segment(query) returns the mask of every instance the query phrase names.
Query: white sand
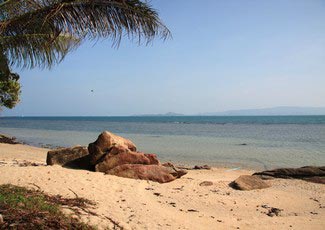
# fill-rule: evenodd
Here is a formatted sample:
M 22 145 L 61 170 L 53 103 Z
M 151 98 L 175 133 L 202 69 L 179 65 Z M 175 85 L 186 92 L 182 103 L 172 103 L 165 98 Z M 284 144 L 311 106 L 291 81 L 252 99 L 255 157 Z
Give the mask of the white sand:
M 253 171 L 241 170 L 230 171 L 223 168 L 216 168 L 209 170 L 189 171 L 187 175 L 171 183 L 163 184 L 147 181 L 129 179 L 81 170 L 68 169 L 58 166 L 39 166 L 17 167 L 13 162 L 27 161 L 45 163 L 47 150 L 24 145 L 16 145 L 0 144 L 0 184 L 10 183 L 16 185 L 31 187 L 38 186 L 48 194 L 58 194 L 68 197 L 74 197 L 73 191 L 82 197 L 95 201 L 98 205 L 92 210 L 100 216 L 83 216 L 83 221 L 96 225 L 101 229 L 106 227 L 113 228 L 112 219 L 125 229 L 305 229 L 325 229 L 325 185 L 311 183 L 299 180 L 289 180 L 277 179 L 268 182 L 273 186 L 267 189 L 250 191 L 235 191 L 227 185 L 240 175 L 251 174 Z M 279 216 L 270 217 L 266 215 L 268 209 L 260 206 L 263 205 L 283 209 Z M 203 181 L 213 181 L 213 186 L 198 186 Z M 190 208 L 198 212 L 189 212 Z

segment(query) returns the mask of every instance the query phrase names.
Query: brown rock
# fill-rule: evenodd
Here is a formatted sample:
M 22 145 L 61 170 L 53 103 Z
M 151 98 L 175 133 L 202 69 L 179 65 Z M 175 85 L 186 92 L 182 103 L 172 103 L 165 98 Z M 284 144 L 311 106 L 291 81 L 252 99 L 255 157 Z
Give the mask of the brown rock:
M 121 146 L 116 146 L 118 147 L 113 146 L 109 153 L 105 155 L 102 159 L 95 167 L 95 171 L 101 172 L 105 172 L 114 168 L 117 166 L 125 164 L 141 164 L 146 165 L 155 164 L 159 164 L 159 162 L 155 154 L 145 154 L 141 152 L 133 152 Z
M 325 166 L 320 167 L 308 166 L 304 166 L 306 167 L 296 168 L 282 168 L 271 170 L 254 173 L 254 175 L 260 175 L 272 177 L 281 178 L 297 178 L 314 177 L 316 176 L 321 177 L 325 176 Z
M 89 162 L 90 161 L 88 151 L 86 147 L 78 146 L 70 148 L 65 148 L 52 150 L 47 153 L 47 160 L 46 158 L 47 165 L 55 165 L 55 164 L 68 167 L 87 169 L 91 169 Z
M 163 166 L 168 167 L 176 167 L 170 162 L 166 162 L 162 164 Z
M 113 146 L 121 146 L 132 151 L 136 151 L 136 147 L 134 143 L 129 140 L 122 137 L 116 135 L 107 131 L 104 131 L 104 132 L 100 134 L 95 142 L 89 144 L 88 149 L 90 155 L 91 161 L 89 162 L 93 165 L 96 165 L 101 158 L 110 151 Z
M 170 168 L 160 165 L 150 165 L 130 164 L 124 164 L 107 171 L 106 174 L 114 175 L 122 177 L 137 179 L 156 181 L 156 182 L 163 183 L 169 182 L 175 180 L 179 175 L 175 176 L 171 173 L 175 173 Z
M 169 168 L 170 173 L 176 177 L 176 178 L 180 178 L 182 176 L 187 174 L 187 171 L 183 169 L 181 169 L 175 166 L 170 162 L 165 162 L 167 163 L 163 163 L 162 166 L 165 166 L 168 170 Z
M 151 165 L 152 164 L 159 165 L 160 163 L 158 159 L 156 154 L 152 154 L 144 153 L 144 154 L 149 160 Z M 142 152 L 137 152 L 140 153 Z
M 213 182 L 209 181 L 204 181 L 199 184 L 201 186 L 212 186 L 213 184 Z
M 235 189 L 242 190 L 247 190 L 262 189 L 270 187 L 267 183 L 257 176 L 243 175 L 241 176 L 231 183 L 230 184 L 231 187 Z
M 116 145 L 112 147 L 108 150 L 107 154 L 108 152 L 111 155 L 115 155 L 123 153 L 127 153 L 131 151 L 130 150 L 124 146 L 122 146 Z
M 0 143 L 11 144 L 19 144 L 19 142 L 17 142 L 15 137 L 11 137 L 4 135 L 0 134 Z
M 303 178 L 303 180 L 315 183 L 325 184 L 325 177 L 312 177 L 308 178 Z
M 207 165 L 200 166 L 196 165 L 195 165 L 193 169 L 198 170 L 203 170 L 201 169 L 210 170 L 211 168 L 211 167 Z

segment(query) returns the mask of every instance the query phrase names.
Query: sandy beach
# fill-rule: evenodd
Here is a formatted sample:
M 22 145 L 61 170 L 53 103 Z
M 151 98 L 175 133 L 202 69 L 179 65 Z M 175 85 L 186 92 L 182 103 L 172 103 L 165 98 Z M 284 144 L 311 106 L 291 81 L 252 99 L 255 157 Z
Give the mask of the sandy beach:
M 325 186 L 300 180 L 293 180 L 277 179 L 268 181 L 272 187 L 266 189 L 247 191 L 238 191 L 229 187 L 229 183 L 241 175 L 248 175 L 254 172 L 249 170 L 235 170 L 224 168 L 213 168 L 209 170 L 190 170 L 187 175 L 170 183 L 160 184 L 155 182 L 122 178 L 91 171 L 70 169 L 59 166 L 46 166 L 45 161 L 48 149 L 39 148 L 20 144 L 15 145 L 5 144 L 0 144 L 0 184 L 10 184 L 35 188 L 40 187 L 44 192 L 54 195 L 58 194 L 67 197 L 75 197 L 75 192 L 79 197 L 83 197 L 98 203 L 92 210 L 98 216 L 86 214 L 82 216 L 82 221 L 95 225 L 100 229 L 117 227 L 125 229 L 325 229 Z M 279 216 L 267 216 L 268 211 L 273 207 L 281 209 Z M 201 186 L 203 181 L 210 181 L 214 184 L 208 186 Z M 38 166 L 27 166 L 26 162 L 37 163 Z

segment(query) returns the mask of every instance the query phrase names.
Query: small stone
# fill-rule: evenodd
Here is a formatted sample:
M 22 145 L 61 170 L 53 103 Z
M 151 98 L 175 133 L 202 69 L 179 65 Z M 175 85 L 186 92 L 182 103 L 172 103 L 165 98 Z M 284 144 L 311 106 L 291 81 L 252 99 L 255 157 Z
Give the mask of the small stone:
M 195 165 L 193 169 L 198 170 L 203 170 L 201 169 L 210 170 L 211 168 L 211 167 L 207 165 L 200 166 L 196 165 Z
M 172 202 L 168 203 L 174 207 L 176 207 L 176 203 L 174 202 Z
M 160 195 L 161 197 L 161 194 L 157 192 L 153 193 L 154 195 L 159 197 Z
M 0 213 L 0 224 L 4 223 L 3 217 Z
M 209 181 L 204 181 L 199 184 L 201 186 L 209 186 L 213 185 L 213 182 Z
M 189 209 L 186 211 L 191 212 L 200 212 L 194 209 Z

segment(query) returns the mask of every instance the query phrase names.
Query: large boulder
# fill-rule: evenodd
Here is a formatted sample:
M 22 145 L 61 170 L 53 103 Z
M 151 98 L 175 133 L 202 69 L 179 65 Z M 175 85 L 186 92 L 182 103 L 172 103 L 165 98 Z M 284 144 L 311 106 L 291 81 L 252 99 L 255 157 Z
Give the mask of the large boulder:
M 266 177 L 285 178 L 301 178 L 320 177 L 324 177 L 325 175 L 325 166 L 320 167 L 308 166 L 304 166 L 306 167 L 296 168 L 282 168 L 271 170 L 254 173 L 254 175 L 257 175 Z
M 123 164 L 125 165 L 120 165 L 112 169 L 107 171 L 106 174 L 114 175 L 127 178 L 140 179 L 145 180 L 149 180 L 157 182 L 162 183 L 170 182 L 178 178 L 183 174 L 184 176 L 184 172 L 181 173 L 181 174 L 168 167 L 166 167 L 162 165 L 151 165 L 131 164 Z
M 90 156 L 90 162 L 92 165 L 96 165 L 100 160 L 100 159 L 108 153 L 109 153 L 113 146 L 119 146 L 123 147 L 132 151 L 136 151 L 136 147 L 134 143 L 131 141 L 122 137 L 116 135 L 107 131 L 104 131 L 104 132 L 100 134 L 95 142 L 91 143 L 88 145 L 88 149 Z
M 257 176 L 246 175 L 242 175 L 239 177 L 234 181 L 230 183 L 230 186 L 235 189 L 240 190 L 247 190 L 262 189 L 270 187 L 267 183 Z
M 76 147 L 66 148 L 62 148 L 49 151 L 48 152 L 46 161 L 47 165 L 59 165 L 67 167 L 86 169 L 92 169 L 91 165 L 90 164 L 90 160 L 88 151 L 86 147 L 78 146 L 74 146 Z
M 102 158 L 100 162 L 96 164 L 95 169 L 95 171 L 101 172 L 105 172 L 114 168 L 117 166 L 125 164 L 140 164 L 147 165 L 154 164 L 158 166 L 159 162 L 155 154 L 145 154 L 141 152 L 134 152 L 124 147 L 120 146 L 113 146 L 109 152 Z
M 325 184 L 325 166 L 318 167 L 312 166 L 304 166 L 306 167 L 294 168 L 282 168 L 271 170 L 259 172 L 252 174 L 260 177 L 263 179 L 282 178 L 291 179 L 289 178 L 297 179 L 301 179 L 312 182 Z

